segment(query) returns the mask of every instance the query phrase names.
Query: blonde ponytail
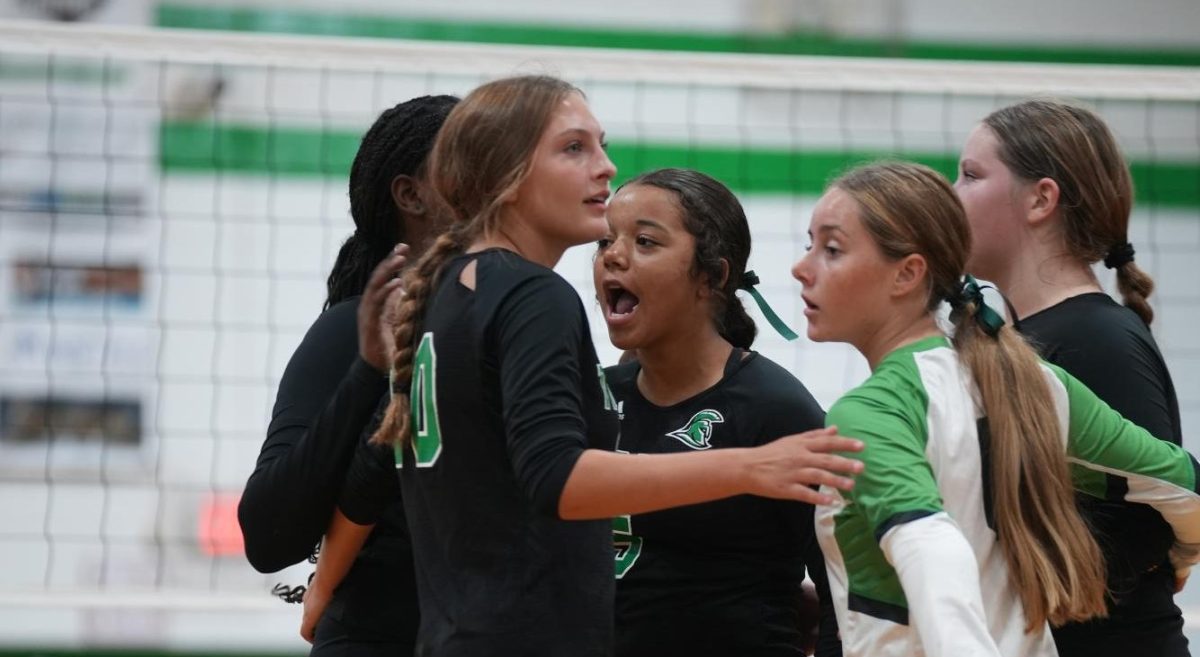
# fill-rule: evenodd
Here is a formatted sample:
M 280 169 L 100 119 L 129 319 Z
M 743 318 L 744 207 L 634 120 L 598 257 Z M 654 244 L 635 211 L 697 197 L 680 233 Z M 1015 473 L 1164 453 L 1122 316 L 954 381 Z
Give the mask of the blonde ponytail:
M 1003 325 L 1003 319 L 986 305 L 973 278 L 962 278 L 972 238 L 963 208 L 952 187 L 940 174 L 922 165 L 887 161 L 853 170 L 832 183 L 858 202 L 861 222 L 887 257 L 897 259 L 916 253 L 925 257 L 930 275 L 928 305 L 931 312 L 944 300 L 951 301 L 955 350 L 975 383 L 989 426 L 994 519 L 1000 544 L 1025 612 L 1029 632 L 1048 622 L 1056 625 L 1106 614 L 1104 560 L 1097 544 L 1076 507 L 1073 487 L 1055 407 L 1038 356 L 1019 334 Z
M 1008 565 L 1012 583 L 1021 598 L 1027 621 L 1026 631 L 1032 631 L 1048 622 L 1055 626 L 1106 615 L 1106 576 L 1102 552 L 1075 505 L 1074 491 L 1053 401 L 1037 355 L 1021 336 L 1008 327 L 987 322 L 987 314 L 996 314 L 984 304 L 970 277 L 960 297 L 952 302 L 956 307 L 953 343 L 960 359 L 971 373 L 979 393 L 989 427 L 994 522 L 999 541 Z

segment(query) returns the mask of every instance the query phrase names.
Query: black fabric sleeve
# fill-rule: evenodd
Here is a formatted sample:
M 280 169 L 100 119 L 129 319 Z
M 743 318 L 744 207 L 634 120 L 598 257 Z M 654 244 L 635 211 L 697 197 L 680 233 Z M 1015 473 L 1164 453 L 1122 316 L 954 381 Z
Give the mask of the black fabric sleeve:
M 310 329 L 289 362 L 281 379 L 271 422 L 255 468 L 247 482 L 237 510 L 248 560 L 259 572 L 274 572 L 307 558 L 326 528 L 361 431 L 371 418 L 378 399 L 387 389 L 385 376 L 358 357 L 356 321 L 357 299 L 339 304 L 322 314 Z
M 586 429 L 583 418 L 580 361 L 584 333 L 582 307 L 574 289 L 556 274 L 528 279 L 510 292 L 497 309 L 493 323 L 498 359 L 504 421 L 510 459 L 517 480 L 536 509 L 545 514 L 557 516 L 561 493 L 576 461 L 586 447 Z
M 338 504 L 339 508 L 347 518 L 359 525 L 377 524 L 388 506 L 398 500 L 400 495 L 399 483 L 395 468 L 396 464 L 394 449 L 390 446 L 369 443 L 369 439 L 379 425 L 390 402 L 390 395 L 386 393 L 380 397 L 374 418 L 364 430 L 347 472 Z

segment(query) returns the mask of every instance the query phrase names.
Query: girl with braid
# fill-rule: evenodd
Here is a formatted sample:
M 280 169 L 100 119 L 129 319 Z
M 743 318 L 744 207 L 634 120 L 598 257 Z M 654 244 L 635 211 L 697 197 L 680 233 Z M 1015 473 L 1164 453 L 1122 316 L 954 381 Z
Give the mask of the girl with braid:
M 989 115 L 970 135 L 963 150 L 956 187 L 976 236 L 967 266 L 971 272 L 996 284 L 1011 302 L 1014 327 L 1028 338 L 1047 360 L 1070 372 L 1122 415 L 1162 439 L 1181 445 L 1182 435 L 1179 406 L 1171 377 L 1149 327 L 1154 315 L 1147 301 L 1154 281 L 1137 266 L 1127 232 L 1134 195 L 1129 170 L 1106 124 L 1091 111 L 1060 102 L 1036 99 L 1004 108 Z M 1110 472 L 1099 495 L 1080 495 L 1079 501 L 1105 556 L 1109 593 L 1107 618 L 1053 628 L 1060 654 L 1071 657 L 1185 657 L 1188 653 L 1181 612 L 1172 599 L 1181 584 L 1169 564 L 1172 530 L 1152 508 L 1128 501 L 1129 482 Z M 1124 307 L 1105 294 L 1091 267 L 1100 262 L 1114 270 Z
M 618 430 L 615 403 L 596 358 L 582 304 L 574 289 L 551 269 L 568 247 L 594 241 L 606 234 L 605 207 L 615 169 L 605 152 L 604 134 L 579 90 L 560 80 L 539 75 L 498 80 L 475 89 L 451 113 L 431 153 L 430 186 L 450 227 L 406 274 L 395 337 L 391 403 L 372 445 L 359 451 L 327 536 L 315 577 L 338 581 L 346 559 L 366 532 L 397 473 L 411 533 L 421 613 L 418 656 L 611 655 L 613 648 L 613 578 L 611 518 L 747 493 L 816 502 L 828 499 L 808 486 L 813 482 L 846 489 L 853 481 L 834 472 L 856 473 L 857 462 L 825 452 L 857 449 L 858 443 L 825 430 L 784 438 L 762 447 L 664 455 L 631 455 L 612 452 Z
M 432 226 L 417 193 L 428 174 L 424 162 L 439 127 L 458 99 L 450 96 L 427 96 L 401 103 L 382 113 L 364 136 L 350 171 L 350 210 L 356 229 L 343 245 L 328 279 L 328 292 L 323 311 L 292 356 L 280 382 L 273 414 L 256 467 L 248 481 L 237 510 L 249 561 L 259 572 L 274 572 L 305 559 L 313 551 L 327 525 L 355 449 L 386 388 L 387 339 L 380 325 L 380 309 L 397 285 L 395 279 L 406 253 L 396 245 L 405 240 L 418 252 L 428 241 Z M 316 656 L 411 654 L 415 638 L 417 610 L 409 540 L 399 500 L 389 506 L 361 552 L 351 555 L 352 567 L 338 591 L 309 591 L 309 595 L 333 597 L 324 615 L 309 619 L 304 632 Z
M 766 316 L 787 337 L 795 338 L 756 293 L 757 276 L 746 268 L 751 248 L 750 227 L 738 198 L 717 180 L 693 170 L 663 169 L 636 176 L 617 191 L 608 210 L 609 231 L 600 241 L 594 261 L 595 287 L 613 345 L 636 354 L 635 360 L 605 370 L 620 411 L 621 429 L 618 451 L 640 454 L 663 454 L 750 447 L 823 426 L 825 414 L 802 383 L 786 370 L 750 348 L 758 330 L 735 293 L 751 292 Z M 621 517 L 614 520 L 616 568 L 616 653 L 619 657 L 804 656 L 812 638 L 802 631 L 803 580 L 807 569 L 822 592 L 818 656 L 840 655 L 834 614 L 824 582 L 824 563 L 813 533 L 813 505 L 744 495 L 687 507 Z
M 851 343 L 869 361 L 871 376 L 832 406 L 826 418 L 843 433 L 865 440 L 864 469 L 852 491 L 825 490 L 841 502 L 816 509 L 816 529 L 825 558 L 845 656 L 1057 656 L 1049 627 L 1106 614 L 1103 554 L 1075 506 L 1075 492 L 1104 493 L 1106 475 L 1115 474 L 1128 481 L 1127 499 L 1151 505 L 1171 528 L 1170 569 L 1182 575 L 1200 558 L 1200 499 L 1196 461 L 1187 452 L 1127 421 L 1065 370 L 1044 362 L 984 301 L 975 279 L 963 275 L 972 241 L 965 213 L 949 182 L 931 169 L 917 164 L 883 163 L 854 170 L 835 181 L 815 206 L 809 230 L 811 248 L 792 270 L 802 285 L 810 339 Z M 934 314 L 944 300 L 951 305 L 952 337 L 943 333 Z

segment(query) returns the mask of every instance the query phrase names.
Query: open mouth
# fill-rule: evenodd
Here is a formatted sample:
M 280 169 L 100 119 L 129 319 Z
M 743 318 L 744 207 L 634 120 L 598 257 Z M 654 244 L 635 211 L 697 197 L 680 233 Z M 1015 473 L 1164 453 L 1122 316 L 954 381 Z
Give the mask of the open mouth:
M 817 305 L 813 303 L 806 297 L 801 296 L 806 308 L 806 310 L 815 311 L 819 309 Z
M 607 200 L 610 194 L 606 191 L 592 196 L 585 200 L 584 204 L 593 207 L 606 208 Z
M 610 284 L 605 286 L 605 301 L 609 316 L 615 318 L 619 318 L 632 314 L 637 307 L 639 302 L 639 298 L 629 291 L 617 284 Z

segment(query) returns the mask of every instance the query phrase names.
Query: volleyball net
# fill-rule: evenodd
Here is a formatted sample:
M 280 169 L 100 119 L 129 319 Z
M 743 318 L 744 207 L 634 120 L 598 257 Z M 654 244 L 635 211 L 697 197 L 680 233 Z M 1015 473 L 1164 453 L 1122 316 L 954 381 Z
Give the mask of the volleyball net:
M 755 239 L 751 265 L 763 281 L 762 291 L 786 322 L 803 329 L 802 307 L 788 268 L 802 255 L 810 208 L 830 178 L 851 165 L 885 156 L 922 161 L 953 177 L 958 150 L 972 127 L 990 110 L 1033 95 L 1069 98 L 1089 104 L 1109 121 L 1132 165 L 1138 193 L 1131 236 L 1141 265 L 1157 280 L 1155 330 L 1174 376 L 1187 431 L 1200 428 L 1200 292 L 1195 283 L 1200 254 L 1200 70 L 1180 68 L 1074 66 L 659 53 L 244 35 L 9 22 L 0 25 L 0 562 L 0 647 L 37 644 L 267 650 L 296 647 L 299 611 L 269 596 L 271 584 L 304 581 L 307 564 L 264 577 L 245 562 L 235 516 L 236 501 L 261 446 L 281 369 L 322 306 L 326 276 L 341 242 L 352 231 L 346 190 L 349 166 L 362 134 L 381 110 L 417 95 L 464 94 L 482 81 L 516 73 L 550 73 L 583 88 L 608 135 L 620 180 L 662 165 L 698 168 L 727 183 L 745 203 Z M 843 346 L 782 341 L 747 304 L 763 330 L 755 348 L 794 371 L 826 406 L 867 374 L 862 359 Z M 602 361 L 616 362 L 590 288 L 590 247 L 571 250 L 558 268 L 583 296 Z

